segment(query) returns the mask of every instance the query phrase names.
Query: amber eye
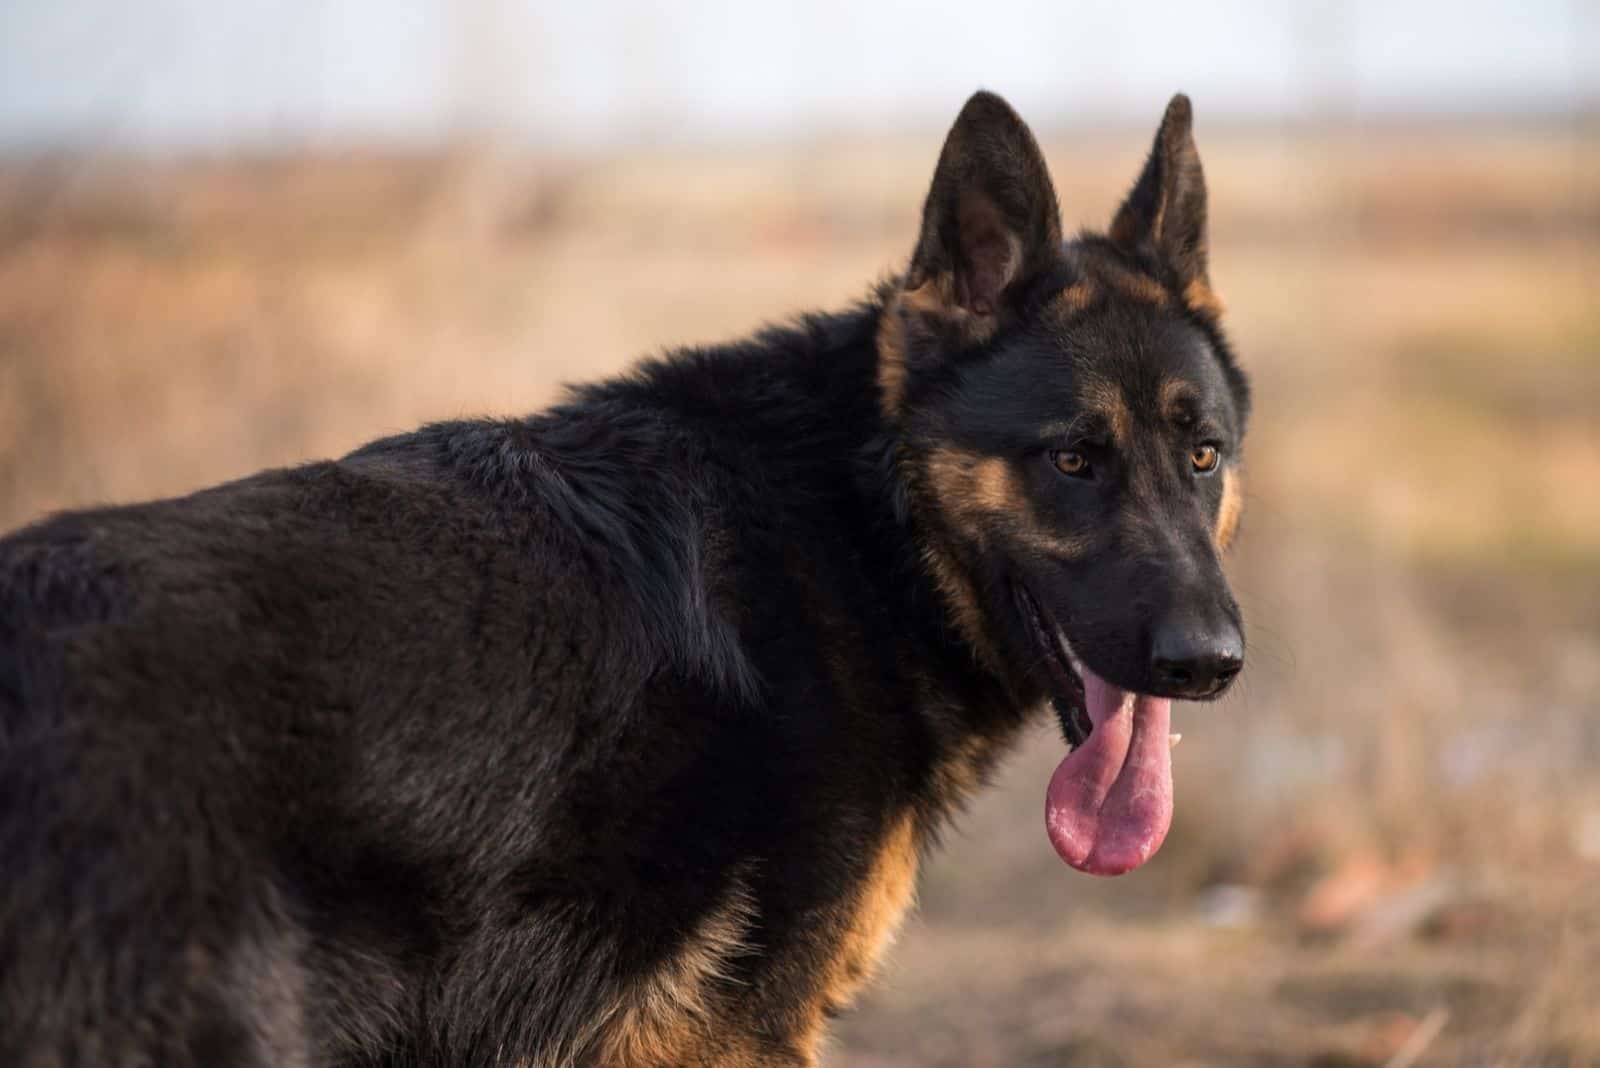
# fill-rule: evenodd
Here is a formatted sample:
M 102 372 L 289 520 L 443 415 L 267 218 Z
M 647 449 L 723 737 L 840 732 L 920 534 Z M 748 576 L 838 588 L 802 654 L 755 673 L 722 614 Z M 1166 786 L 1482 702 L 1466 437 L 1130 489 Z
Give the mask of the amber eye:
M 1191 459 L 1194 469 L 1198 472 L 1204 473 L 1212 471 L 1217 467 L 1219 460 L 1219 453 L 1216 447 L 1209 445 L 1202 445 L 1195 448 L 1191 454 Z
M 1063 474 L 1081 477 L 1087 475 L 1089 468 L 1089 463 L 1082 453 L 1071 450 L 1061 450 L 1052 452 L 1051 457 L 1053 463 Z

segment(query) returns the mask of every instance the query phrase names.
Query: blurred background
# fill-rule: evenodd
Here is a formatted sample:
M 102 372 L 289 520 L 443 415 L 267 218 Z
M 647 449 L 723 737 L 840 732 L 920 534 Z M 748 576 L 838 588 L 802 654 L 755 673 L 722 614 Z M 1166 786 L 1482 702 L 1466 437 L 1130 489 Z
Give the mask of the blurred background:
M 607 374 L 673 344 L 727 339 L 808 308 L 841 306 L 905 260 L 944 129 L 973 88 L 1000 90 L 1034 126 L 1051 159 L 1067 224 L 1104 226 L 1134 175 L 1169 94 L 1190 92 L 1212 195 L 1213 275 L 1259 400 L 1246 458 L 1249 505 L 1233 566 L 1254 646 L 1246 678 L 1221 705 L 1178 710 L 1178 816 L 1163 852 L 1135 875 L 1100 883 L 1062 867 L 1043 835 L 1041 794 L 1062 743 L 1042 725 L 924 876 L 921 911 L 903 936 L 881 989 L 838 1028 L 831 1065 L 1600 1064 L 1600 236 L 1600 5 L 1588 0 L 1164 4 L 991 0 L 981 5 L 660 5 L 641 0 L 354 0 L 286 5 L 258 0 L 9 0 L 0 7 L 0 529 L 64 508 L 178 493 L 267 466 L 332 455 L 427 419 L 529 412 L 557 397 L 560 384 Z

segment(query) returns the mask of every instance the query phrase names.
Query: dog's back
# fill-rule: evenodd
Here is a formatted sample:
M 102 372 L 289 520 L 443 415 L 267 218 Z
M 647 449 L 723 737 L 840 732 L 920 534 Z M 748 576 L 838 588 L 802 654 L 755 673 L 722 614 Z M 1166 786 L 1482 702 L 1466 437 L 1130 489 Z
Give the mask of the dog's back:
M 472 1042 L 514 1000 L 526 1048 L 577 1050 L 597 1004 L 657 946 L 606 946 L 601 959 L 574 941 L 578 919 L 598 926 L 628 888 L 612 873 L 583 869 L 597 838 L 664 816 L 631 811 L 630 799 L 660 802 L 642 765 L 634 794 L 595 788 L 642 743 L 672 755 L 673 739 L 650 734 L 638 705 L 647 681 L 669 702 L 719 669 L 695 643 L 715 642 L 714 606 L 674 604 L 673 555 L 693 554 L 695 530 L 673 527 L 673 506 L 645 486 L 606 485 L 607 473 L 562 466 L 563 435 L 583 434 L 572 418 L 542 425 L 459 424 L 376 445 L 342 462 L 271 473 L 181 500 L 56 518 L 0 542 L 0 850 L 8 876 L 0 904 L 0 1047 L 5 1063 L 30 1064 L 26 1050 L 51 1050 L 73 1063 L 258 1064 L 313 1063 L 310 1047 L 386 1049 L 410 1041 L 427 997 L 462 997 L 448 1041 Z M 510 936 L 551 986 L 547 991 L 493 989 L 530 978 L 470 955 L 504 953 Z M 517 909 L 502 931 L 459 931 L 446 916 L 485 916 Z M 656 591 L 632 589 L 628 553 L 656 576 Z M 444 973 L 432 991 L 417 985 L 422 961 Z M 659 453 L 660 440 L 632 440 L 630 450 Z M 702 891 L 713 906 L 725 890 L 710 878 Z M 653 613 L 672 612 L 673 641 Z M 454 968 L 472 995 L 449 986 Z
M 357 734 L 379 726 L 351 719 L 356 703 L 402 727 L 408 700 L 426 709 L 434 686 L 450 684 L 464 582 L 440 581 L 420 597 L 419 566 L 448 569 L 459 555 L 445 550 L 425 563 L 406 545 L 420 506 L 435 507 L 433 523 L 461 524 L 461 505 L 422 483 L 363 478 L 329 465 L 264 476 L 181 501 L 59 518 L 10 538 L 0 561 L 0 640 L 5 748 L 0 760 L 0 843 L 8 874 L 0 921 L 5 1051 L 28 1065 L 27 1049 L 58 1050 L 66 1063 L 118 1063 L 133 1051 L 161 1064 L 312 1063 L 305 1041 L 308 1007 L 383 994 L 361 968 L 350 973 L 357 990 L 313 989 L 303 964 L 316 936 L 274 867 L 311 832 L 338 836 L 361 789 Z M 353 844 L 352 871 L 316 873 L 368 895 L 404 893 L 402 863 Z M 381 898 L 364 907 L 381 924 Z

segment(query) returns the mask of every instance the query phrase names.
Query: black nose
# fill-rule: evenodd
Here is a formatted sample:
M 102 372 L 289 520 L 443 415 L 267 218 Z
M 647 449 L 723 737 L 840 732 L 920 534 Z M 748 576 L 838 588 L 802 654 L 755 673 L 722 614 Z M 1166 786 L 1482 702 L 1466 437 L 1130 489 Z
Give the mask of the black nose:
M 1166 623 L 1157 628 L 1153 636 L 1151 668 L 1156 682 L 1165 696 L 1195 699 L 1214 696 L 1221 693 L 1240 672 L 1243 661 L 1243 637 L 1238 627 L 1229 623 L 1209 629 L 1175 623 Z

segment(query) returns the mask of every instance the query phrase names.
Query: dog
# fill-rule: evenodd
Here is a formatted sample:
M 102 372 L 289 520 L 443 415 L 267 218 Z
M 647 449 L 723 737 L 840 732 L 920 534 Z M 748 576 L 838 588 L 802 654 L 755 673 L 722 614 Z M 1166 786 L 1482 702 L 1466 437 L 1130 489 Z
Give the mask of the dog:
M 1245 639 L 1220 560 L 1239 522 L 1248 383 L 1224 336 L 1208 272 L 1205 183 L 1185 96 L 1168 106 L 1143 169 L 1107 231 L 1064 240 L 1052 179 L 1031 132 L 1001 97 L 980 91 L 960 111 L 940 154 L 908 265 L 846 312 L 806 316 L 738 343 L 673 352 L 524 419 L 447 422 L 370 443 L 342 459 L 271 471 L 173 500 L 58 515 L 0 541 L 0 1063 L 15 1066 L 815 1065 L 828 1019 L 852 1005 L 914 901 L 920 860 L 1027 725 L 1055 713 L 1070 749 L 1046 787 L 1046 835 L 1068 865 L 1103 876 L 1134 869 L 1159 847 L 1171 823 L 1170 701 L 1218 697 L 1242 668 Z

